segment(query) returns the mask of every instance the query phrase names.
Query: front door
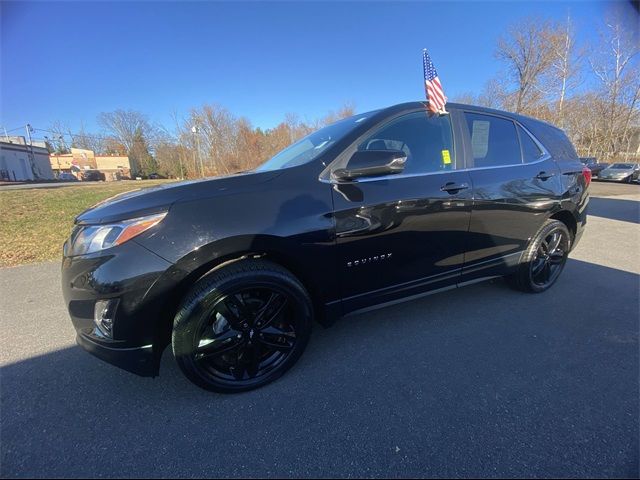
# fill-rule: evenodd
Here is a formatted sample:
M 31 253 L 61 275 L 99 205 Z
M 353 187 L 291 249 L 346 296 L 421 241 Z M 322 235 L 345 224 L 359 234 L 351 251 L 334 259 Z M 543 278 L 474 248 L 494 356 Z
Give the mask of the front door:
M 455 284 L 461 272 L 472 203 L 471 183 L 467 172 L 458 170 L 458 154 L 454 143 L 450 116 L 429 116 L 425 110 L 406 114 L 382 125 L 357 145 L 357 150 L 403 150 L 407 156 L 405 170 L 400 174 L 366 178 L 347 183 L 336 183 L 333 188 L 339 268 L 344 311 L 350 311 Z

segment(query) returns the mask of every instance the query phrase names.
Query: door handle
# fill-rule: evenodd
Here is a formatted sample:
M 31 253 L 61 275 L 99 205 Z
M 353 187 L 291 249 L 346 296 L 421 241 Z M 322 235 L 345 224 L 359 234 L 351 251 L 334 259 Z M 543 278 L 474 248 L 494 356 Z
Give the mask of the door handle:
M 543 181 L 548 179 L 554 176 L 556 174 L 552 172 L 550 172 L 542 171 L 538 173 L 535 178 L 538 179 L 543 180 Z
M 441 191 L 445 191 L 451 194 L 454 194 L 461 190 L 469 189 L 469 185 L 466 183 L 461 183 L 449 182 L 442 186 L 441 187 Z

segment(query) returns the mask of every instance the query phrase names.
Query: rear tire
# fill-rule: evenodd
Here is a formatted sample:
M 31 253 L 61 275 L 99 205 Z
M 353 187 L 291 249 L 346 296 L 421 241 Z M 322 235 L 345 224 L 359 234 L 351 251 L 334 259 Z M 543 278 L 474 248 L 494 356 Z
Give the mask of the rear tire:
M 190 381 L 204 389 L 221 393 L 235 393 L 259 388 L 277 379 L 296 363 L 307 345 L 311 330 L 313 314 L 312 303 L 304 287 L 289 271 L 274 263 L 260 259 L 246 259 L 227 265 L 196 283 L 183 301 L 175 317 L 172 335 L 173 353 L 181 370 Z
M 516 272 L 506 277 L 508 284 L 518 290 L 529 293 L 540 293 L 546 291 L 556 282 L 565 266 L 572 243 L 572 237 L 566 225 L 561 221 L 549 219 L 540 229 L 534 237 L 522 258 Z

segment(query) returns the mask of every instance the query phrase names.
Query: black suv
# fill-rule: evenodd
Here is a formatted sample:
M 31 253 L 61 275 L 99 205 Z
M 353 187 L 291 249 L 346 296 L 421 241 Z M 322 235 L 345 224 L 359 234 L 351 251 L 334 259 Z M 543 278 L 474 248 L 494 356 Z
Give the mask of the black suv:
M 327 326 L 343 315 L 498 276 L 505 276 L 514 287 L 527 292 L 543 292 L 556 281 L 585 227 L 590 175 L 562 130 L 530 118 L 473 106 L 448 104 L 449 115 L 431 116 L 420 101 L 349 117 L 301 139 L 253 171 L 225 177 L 178 183 L 120 195 L 81 214 L 64 249 L 62 281 L 65 300 L 77 333 L 77 342 L 91 353 L 129 371 L 148 376 L 157 376 L 162 351 L 170 343 L 181 370 L 197 385 L 217 392 L 237 392 L 262 386 L 279 377 L 298 360 L 306 346 L 314 319 Z

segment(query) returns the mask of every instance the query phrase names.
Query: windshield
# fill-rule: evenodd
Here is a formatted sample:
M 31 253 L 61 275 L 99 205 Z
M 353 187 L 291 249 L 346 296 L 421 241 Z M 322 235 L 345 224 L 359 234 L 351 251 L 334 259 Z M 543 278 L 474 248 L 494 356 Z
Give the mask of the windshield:
M 356 115 L 332 124 L 308 135 L 281 151 L 269 160 L 258 167 L 255 171 L 267 171 L 280 169 L 300 165 L 308 162 L 316 158 L 329 147 L 342 138 L 349 132 L 359 123 L 365 120 L 372 112 L 364 114 Z
M 614 169 L 632 169 L 633 167 L 634 166 L 630 164 L 616 163 L 618 164 L 614 164 L 607 168 Z

